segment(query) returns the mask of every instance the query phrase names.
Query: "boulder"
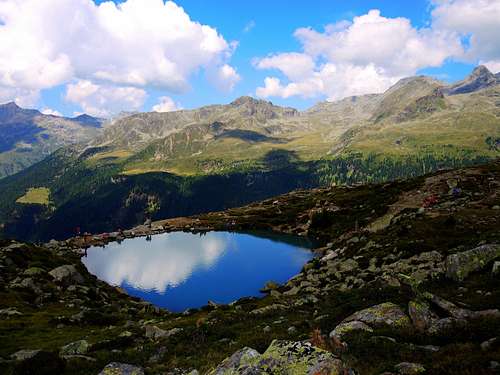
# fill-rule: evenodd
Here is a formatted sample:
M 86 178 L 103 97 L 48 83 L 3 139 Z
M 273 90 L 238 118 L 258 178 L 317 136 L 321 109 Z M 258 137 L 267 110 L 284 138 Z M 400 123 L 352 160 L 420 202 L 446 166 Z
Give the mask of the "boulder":
M 157 340 L 167 338 L 182 332 L 182 328 L 175 328 L 168 330 L 164 330 L 156 326 L 150 325 L 149 325 L 145 327 L 145 336 L 150 339 L 155 340 Z
M 500 256 L 500 245 L 496 244 L 486 244 L 467 251 L 454 254 L 448 256 L 445 261 L 446 272 L 446 276 L 456 281 L 462 281 L 472 272 L 477 271 L 485 267 L 487 264 Z
M 349 369 L 345 367 L 341 360 L 337 358 L 331 353 L 315 347 L 309 343 L 297 342 L 274 340 L 269 347 L 262 355 L 253 349 L 249 348 L 245 348 L 237 352 L 222 362 L 216 369 L 209 373 L 211 375 L 225 375 L 275 373 L 278 374 L 306 374 L 311 375 L 315 374 L 334 375 L 348 373 Z
M 49 273 L 53 278 L 56 282 L 72 284 L 70 283 L 83 283 L 84 279 L 82 275 L 77 271 L 74 265 L 64 265 L 51 270 Z
M 420 364 L 417 363 L 403 362 L 396 365 L 395 368 L 398 374 L 403 375 L 416 375 L 421 374 L 426 372 L 425 368 Z
M 340 323 L 340 324 L 336 326 L 334 330 L 330 332 L 330 338 L 336 342 L 337 344 L 341 344 L 344 340 L 345 336 L 346 336 L 352 332 L 358 331 L 369 332 L 370 334 L 374 330 L 366 324 L 360 321 L 351 321 L 349 322 Z
M 421 332 L 425 332 L 438 318 L 436 314 L 432 312 L 428 303 L 424 301 L 425 302 L 415 301 L 410 301 L 408 308 L 409 315 L 414 326 L 417 331 Z
M 60 355 L 62 356 L 79 355 L 83 355 L 87 353 L 89 349 L 89 343 L 85 340 L 80 340 L 71 343 L 64 346 L 60 349 Z
M 112 362 L 104 367 L 104 369 L 97 375 L 144 375 L 144 370 L 140 367 L 128 364 L 120 363 L 116 362 Z
M 10 308 L 1 309 L 0 312 L 0 316 L 3 317 L 8 317 L 19 316 L 23 315 L 23 314 L 13 307 L 8 307 Z
M 406 330 L 411 329 L 411 323 L 410 319 L 398 305 L 390 302 L 386 302 L 357 312 L 346 318 L 343 322 L 348 322 L 357 321 L 362 322 L 373 328 L 390 328 L 400 330 Z

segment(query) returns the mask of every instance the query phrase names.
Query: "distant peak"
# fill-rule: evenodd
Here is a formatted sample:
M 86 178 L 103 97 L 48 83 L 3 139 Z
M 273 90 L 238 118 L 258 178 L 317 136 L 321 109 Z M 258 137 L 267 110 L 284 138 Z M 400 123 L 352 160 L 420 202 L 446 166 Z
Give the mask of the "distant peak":
M 487 67 L 483 65 L 479 65 L 473 70 L 469 77 L 470 78 L 472 79 L 476 79 L 482 77 L 491 77 L 495 76 L 491 72 Z
M 249 104 L 267 103 L 267 102 L 248 96 L 241 96 L 230 103 L 231 105 L 238 106 Z
M 15 109 L 20 109 L 20 107 L 13 101 L 9 102 L 8 102 L 0 105 L 1 107 Z

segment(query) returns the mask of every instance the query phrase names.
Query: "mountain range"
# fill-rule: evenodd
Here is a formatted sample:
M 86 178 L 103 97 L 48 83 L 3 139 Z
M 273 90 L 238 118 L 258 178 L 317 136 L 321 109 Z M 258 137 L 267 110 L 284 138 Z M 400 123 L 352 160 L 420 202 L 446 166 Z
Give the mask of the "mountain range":
M 88 142 L 100 132 L 102 120 L 83 114 L 74 118 L 67 118 L 51 115 L 46 115 L 36 110 L 26 109 L 21 108 L 13 102 L 0 105 L 0 178 L 13 174 L 41 160 L 59 148 L 80 142 Z
M 350 97 L 334 102 L 321 102 L 304 112 L 249 97 L 241 97 L 226 105 L 217 105 L 165 113 L 139 113 L 118 117 L 101 127 L 101 121 L 88 117 L 79 120 L 45 116 L 35 111 L 11 109 L 28 124 L 24 142 L 22 132 L 10 141 L 3 142 L 7 153 L 22 154 L 21 142 L 41 143 L 52 128 L 58 128 L 58 142 L 48 153 L 58 147 L 64 146 L 40 162 L 12 176 L 0 180 L 0 221 L 5 235 L 33 239 L 69 236 L 76 226 L 88 231 L 107 230 L 132 226 L 148 217 L 170 217 L 228 208 L 303 187 L 382 181 L 424 174 L 437 169 L 473 164 L 497 158 L 500 154 L 500 74 L 493 75 L 487 68 L 479 66 L 465 80 L 449 85 L 429 77 L 421 76 L 402 79 L 384 93 Z M 63 137 L 72 131 L 72 137 Z

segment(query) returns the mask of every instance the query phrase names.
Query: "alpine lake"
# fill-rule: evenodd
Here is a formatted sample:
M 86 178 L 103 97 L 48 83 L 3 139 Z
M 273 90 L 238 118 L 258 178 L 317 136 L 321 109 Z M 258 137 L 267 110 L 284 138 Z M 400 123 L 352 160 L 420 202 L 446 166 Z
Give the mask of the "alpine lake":
M 267 282 L 283 283 L 298 273 L 314 255 L 310 250 L 311 244 L 306 239 L 263 233 L 209 232 L 201 234 L 196 234 L 181 232 L 172 232 L 145 237 L 139 237 L 110 243 L 104 247 L 90 247 L 82 261 L 90 273 L 111 285 L 120 287 L 132 296 L 138 297 L 159 307 L 165 308 L 173 312 L 180 312 L 190 308 L 198 308 L 205 305 L 210 301 L 220 304 L 226 304 L 243 297 L 262 296 L 261 290 Z

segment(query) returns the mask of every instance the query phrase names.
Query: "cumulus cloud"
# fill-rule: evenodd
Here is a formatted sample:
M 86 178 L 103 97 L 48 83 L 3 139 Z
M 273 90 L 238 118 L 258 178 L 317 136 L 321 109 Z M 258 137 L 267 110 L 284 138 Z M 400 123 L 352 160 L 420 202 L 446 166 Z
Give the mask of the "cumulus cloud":
M 41 112 L 42 114 L 56 116 L 60 117 L 64 116 L 58 111 L 47 107 L 41 110 Z
M 434 0 L 435 7 L 432 12 L 433 22 L 434 27 L 455 32 L 459 34 L 462 38 L 466 40 L 463 58 L 468 61 L 474 63 L 478 60 L 483 63 L 498 67 L 500 63 L 500 40 L 498 37 L 498 30 L 500 30 L 500 1 L 496 0 Z
M 215 69 L 208 70 L 208 77 L 211 82 L 215 86 L 221 91 L 225 92 L 229 92 L 233 90 L 235 85 L 240 81 L 241 77 L 233 67 L 227 64 L 225 64 Z
M 167 96 L 163 96 L 159 98 L 159 102 L 157 104 L 152 107 L 152 111 L 157 112 L 169 112 L 179 110 L 183 108 L 177 103 L 175 103 L 173 99 Z
M 201 69 L 212 71 L 233 69 L 227 63 L 235 45 L 228 42 L 212 27 L 193 21 L 183 9 L 172 1 L 154 0 L 128 0 L 119 4 L 109 1 L 97 5 L 91 0 L 2 0 L 0 4 L 0 91 L 14 88 L 24 90 L 38 91 L 77 80 L 89 81 L 95 84 L 131 88 L 157 87 L 176 93 L 185 91 L 189 86 L 189 77 Z M 219 74 L 210 77 L 215 84 L 223 86 L 227 83 L 218 80 L 230 79 L 233 86 L 234 74 Z M 106 111 L 105 107 L 100 107 L 100 111 Z
M 121 246 L 115 243 L 110 244 L 106 249 L 95 248 L 89 250 L 88 256 L 81 259 L 91 273 L 113 285 L 130 285 L 137 289 L 155 291 L 163 294 L 169 287 L 181 284 L 197 269 L 208 269 L 229 249 L 231 244 L 230 240 L 225 234 L 213 233 L 207 233 L 202 242 L 192 236 L 181 233 L 176 233 L 156 237 L 154 241 L 146 244 L 141 243 L 141 252 L 131 246 Z M 145 241 L 142 239 L 136 240 L 136 242 Z
M 387 18 L 382 16 L 379 10 L 371 10 L 367 14 L 354 18 L 352 22 L 343 21 L 326 26 L 322 33 L 310 28 L 300 28 L 293 33 L 302 45 L 303 52 L 282 53 L 269 56 L 256 61 L 255 66 L 260 69 L 277 69 L 285 76 L 288 82 L 283 84 L 277 77 L 267 77 L 264 82 L 264 86 L 257 89 L 256 94 L 261 97 L 276 96 L 286 97 L 293 96 L 312 97 L 325 94 L 328 99 L 332 100 L 347 96 L 383 91 L 402 77 L 414 74 L 421 68 L 439 66 L 450 56 L 462 54 L 462 47 L 456 34 L 451 30 L 427 28 L 415 29 L 407 18 Z
M 73 103 L 79 104 L 86 113 L 98 117 L 108 117 L 121 111 L 130 110 L 138 110 L 143 104 L 147 95 L 145 90 L 134 87 L 118 87 L 111 85 L 99 85 L 87 80 L 81 80 L 67 85 L 66 100 Z

